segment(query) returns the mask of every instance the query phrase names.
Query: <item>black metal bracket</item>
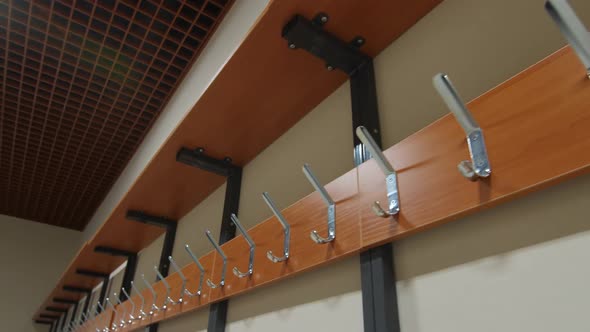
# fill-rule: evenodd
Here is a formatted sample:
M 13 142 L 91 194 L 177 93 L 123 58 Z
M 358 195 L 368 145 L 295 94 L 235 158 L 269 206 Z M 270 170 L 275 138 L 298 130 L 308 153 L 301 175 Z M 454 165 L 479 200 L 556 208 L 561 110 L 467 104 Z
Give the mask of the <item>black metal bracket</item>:
M 68 285 L 64 285 L 62 288 L 64 291 L 81 293 L 90 294 L 92 291 L 92 289 L 88 288 L 74 286 Z
M 233 172 L 237 171 L 239 169 L 241 172 L 241 168 L 232 164 L 232 160 L 229 156 L 221 160 L 216 159 L 204 154 L 204 148 L 200 147 L 195 149 L 190 149 L 185 147 L 181 147 L 176 156 L 176 161 L 209 172 L 222 176 L 227 177 L 231 176 Z
M 59 319 L 60 316 L 58 315 L 52 315 L 44 314 L 40 314 L 39 316 L 40 318 L 53 319 Z
M 129 210 L 126 215 L 126 219 L 143 223 L 151 225 L 165 228 L 170 227 L 176 225 L 177 221 L 164 217 L 160 216 L 156 216 L 150 215 L 142 211 L 134 210 Z
M 53 323 L 52 321 L 38 320 L 33 321 L 37 324 L 46 325 L 52 325 Z
M 77 269 L 76 272 L 78 274 L 92 278 L 102 278 L 104 283 L 108 283 L 108 282 L 110 275 L 107 273 L 98 272 L 90 270 L 82 269 Z M 83 309 L 83 312 L 87 312 L 90 304 L 91 297 L 91 293 L 87 294 L 85 302 Z M 103 288 L 106 295 L 106 290 L 103 286 Z
M 159 265 L 159 270 L 163 277 L 167 277 L 169 270 L 169 264 L 168 257 L 172 255 L 177 226 L 177 221 L 166 217 L 150 215 L 142 211 L 133 210 L 129 210 L 126 215 L 126 219 L 133 221 L 139 222 L 154 226 L 165 228 L 166 232 Z M 130 289 L 130 283 L 131 279 L 127 288 Z
M 67 299 L 61 298 L 54 298 L 53 297 L 52 302 L 64 304 L 74 304 L 78 301 L 74 300 Z
M 203 148 L 191 149 L 183 147 L 177 152 L 176 161 L 225 177 L 227 182 L 225 196 L 223 213 L 219 241 L 220 245 L 235 237 L 236 231 L 235 226 L 231 220 L 231 214 L 238 214 L 240 195 L 241 190 L 242 168 L 236 165 L 232 164 L 232 158 L 226 157 L 222 160 L 215 159 L 206 155 Z M 225 331 L 228 307 L 228 300 L 210 304 L 210 310 L 208 324 L 208 332 L 221 332 Z
M 130 284 L 133 279 L 134 278 L 137 264 L 137 253 L 125 250 L 122 250 L 105 246 L 97 246 L 94 248 L 94 252 L 106 254 L 113 256 L 119 256 L 127 258 L 127 265 L 126 265 L 122 283 L 122 288 L 130 289 Z M 109 280 L 109 276 L 105 276 L 103 280 L 103 286 L 100 293 L 99 302 L 102 304 L 105 298 Z M 119 298 L 121 301 L 125 301 L 124 295 L 120 291 Z
M 357 166 L 370 159 L 370 155 L 354 132 L 358 126 L 365 126 L 371 133 L 375 141 L 381 146 L 381 139 L 374 68 L 372 58 L 358 50 L 365 42 L 364 38 L 356 37 L 350 42 L 344 42 L 322 28 L 329 20 L 328 14 L 320 13 L 312 21 L 297 15 L 284 26 L 282 33 L 283 38 L 287 40 L 288 47 L 292 49 L 302 49 L 324 61 L 328 70 L 339 69 L 345 72 L 350 78 L 353 131 L 354 164 Z M 365 332 L 393 332 L 400 331 L 393 256 L 393 244 L 387 244 L 361 253 L 361 272 L 364 327 Z
M 106 273 L 98 272 L 90 270 L 82 269 L 78 269 L 77 268 L 76 273 L 87 277 L 96 278 L 103 278 L 101 279 L 108 278 L 110 274 Z
M 172 219 L 160 216 L 154 216 L 138 210 L 129 210 L 126 215 L 126 219 L 133 221 L 144 223 L 150 225 L 164 228 L 166 231 L 158 268 L 163 277 L 168 276 L 169 270 L 169 262 L 168 257 L 172 255 L 177 227 L 177 221 Z M 123 287 L 129 291 L 131 288 L 131 281 L 133 281 L 135 271 L 135 267 L 133 270 L 133 274 L 128 274 L 126 273 L 123 279 Z M 149 330 L 152 332 L 157 331 L 158 323 L 150 325 Z M 125 300 L 121 291 L 120 297 L 121 301 Z M 134 267 L 137 263 L 137 257 L 135 256 Z
M 359 47 L 365 43 L 364 37 L 356 37 L 350 42 L 344 42 L 323 29 L 323 25 L 328 22 L 328 16 L 323 13 L 319 13 L 313 20 L 309 20 L 302 16 L 296 14 L 284 27 L 282 33 L 283 38 L 288 41 L 288 47 L 292 49 L 302 49 L 308 52 L 324 61 L 328 70 L 339 69 L 345 72 L 347 75 L 352 76 L 364 62 L 371 61 L 369 56 L 359 51 Z
M 98 253 L 107 254 L 113 256 L 118 256 L 127 257 L 132 256 L 137 254 L 134 252 L 123 250 L 118 249 L 105 246 L 95 246 L 94 251 Z
M 65 309 L 56 307 L 49 306 L 44 310 L 51 312 L 65 313 L 69 310 Z

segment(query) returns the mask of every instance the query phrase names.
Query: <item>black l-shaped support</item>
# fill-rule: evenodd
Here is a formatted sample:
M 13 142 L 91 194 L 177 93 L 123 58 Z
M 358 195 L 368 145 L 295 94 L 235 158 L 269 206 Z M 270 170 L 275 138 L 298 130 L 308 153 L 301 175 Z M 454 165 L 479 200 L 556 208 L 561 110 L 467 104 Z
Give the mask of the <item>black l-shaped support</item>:
M 371 133 L 375 141 L 381 146 L 381 139 L 374 68 L 372 58 L 358 50 L 366 41 L 361 37 L 357 37 L 348 43 L 341 40 L 323 29 L 323 25 L 329 21 L 327 14 L 320 13 L 312 21 L 297 15 L 284 26 L 282 33 L 283 38 L 288 41 L 287 46 L 292 49 L 302 49 L 324 61 L 328 70 L 339 69 L 345 72 L 350 78 L 353 126 L 354 148 L 354 162 L 357 166 L 370 159 L 370 155 L 355 134 L 355 129 L 359 126 L 365 126 Z M 400 331 L 393 256 L 393 245 L 390 243 L 361 253 L 361 272 L 364 328 L 365 332 L 396 332 Z
M 109 255 L 114 256 L 126 257 L 127 261 L 123 278 L 122 288 L 130 287 L 130 282 L 134 279 L 137 263 L 137 253 L 125 250 L 118 249 L 105 246 L 96 246 L 94 249 L 95 252 Z M 103 283 L 99 297 L 98 302 L 104 305 L 105 300 L 109 282 L 110 280 L 108 276 L 103 279 Z M 121 291 L 118 298 L 122 301 L 124 300 L 122 292 Z M 97 308 L 98 312 L 101 312 L 100 308 Z
M 65 291 L 77 293 L 81 293 L 86 294 L 87 298 L 89 298 L 91 293 L 92 293 L 92 289 L 88 288 L 68 285 L 65 285 L 61 288 Z M 78 301 L 76 301 L 73 305 L 73 309 L 68 321 L 66 322 L 68 314 L 68 312 L 66 311 L 64 320 L 61 327 L 62 328 L 68 324 L 70 324 L 75 317 L 77 312 L 78 306 Z
M 236 230 L 234 225 L 231 220 L 231 214 L 238 214 L 240 195 L 241 190 L 242 168 L 232 164 L 231 158 L 227 157 L 222 160 L 215 159 L 204 154 L 204 148 L 199 148 L 193 150 L 183 147 L 177 152 L 176 161 L 225 177 L 227 180 L 219 243 L 222 244 L 235 237 Z M 221 332 L 225 331 L 228 306 L 228 300 L 210 304 L 210 311 L 208 325 L 208 332 Z
M 158 269 L 161 274 L 165 277 L 168 276 L 169 270 L 169 262 L 168 257 L 172 255 L 177 227 L 177 221 L 166 217 L 150 215 L 142 211 L 134 210 L 129 210 L 126 215 L 126 219 L 151 225 L 163 228 L 165 229 L 165 236 L 160 258 Z M 131 286 L 131 282 L 134 278 L 134 272 L 133 275 L 128 276 L 124 275 L 123 286 L 126 290 L 130 290 Z M 157 332 L 159 324 L 156 323 L 149 326 L 148 330 L 151 332 Z M 121 295 L 121 301 L 125 300 L 122 293 Z
M 78 269 L 77 268 L 76 273 L 90 278 L 99 278 L 103 280 L 103 288 L 106 293 L 106 289 L 104 286 L 104 284 L 107 284 L 110 276 L 108 273 L 99 272 L 90 270 L 82 269 Z M 84 306 L 82 312 L 85 313 L 87 312 L 89 307 L 92 293 L 88 294 L 87 294 Z

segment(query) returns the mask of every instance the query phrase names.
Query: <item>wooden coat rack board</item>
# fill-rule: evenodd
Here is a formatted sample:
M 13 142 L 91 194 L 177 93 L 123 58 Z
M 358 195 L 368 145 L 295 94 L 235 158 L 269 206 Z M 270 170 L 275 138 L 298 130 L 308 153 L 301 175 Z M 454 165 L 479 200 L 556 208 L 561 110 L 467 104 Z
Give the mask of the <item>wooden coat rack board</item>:
M 452 115 L 448 115 L 385 151 L 385 155 L 397 171 L 401 208 L 397 218 L 378 218 L 370 208 L 373 201 L 386 201 L 384 176 L 373 159 L 350 171 L 327 185 L 326 189 L 336 202 L 336 239 L 330 244 L 318 245 L 308 236 L 313 229 L 325 235 L 327 212 L 326 206 L 317 193 L 311 194 L 282 211 L 291 228 L 291 257 L 284 263 L 273 263 L 266 258 L 266 251 L 281 252 L 283 230 L 274 216 L 247 231 L 256 244 L 253 275 L 249 278 L 238 278 L 230 272 L 234 265 L 245 271 L 248 261 L 248 247 L 242 235 L 221 246 L 228 257 L 226 283 L 223 288 L 211 289 L 205 285 L 201 297 L 185 298 L 185 302 L 124 327 L 117 331 L 130 331 L 198 309 L 208 305 L 329 263 L 336 260 L 493 206 L 585 173 L 590 169 L 590 82 L 585 74 L 585 70 L 570 47 L 566 47 L 469 103 L 468 107 L 484 131 L 492 172 L 489 178 L 470 183 L 456 169 L 457 163 L 469 156 L 464 133 Z M 221 276 L 222 259 L 215 251 L 199 258 L 206 270 L 205 277 L 217 282 Z M 200 275 L 195 264 L 189 264 L 182 269 L 189 280 L 188 289 L 195 292 Z M 181 289 L 181 278 L 175 273 L 166 278 L 171 287 L 171 298 L 177 299 Z M 166 296 L 165 286 L 160 282 L 153 285 L 158 295 L 157 306 L 162 305 Z M 105 312 L 100 323 L 115 319 L 117 313 Z M 150 291 L 144 290 L 147 309 L 153 303 Z M 94 322 L 89 322 L 78 331 L 95 331 Z M 123 305 L 128 313 L 132 308 L 127 300 Z M 132 301 L 140 303 L 136 295 Z

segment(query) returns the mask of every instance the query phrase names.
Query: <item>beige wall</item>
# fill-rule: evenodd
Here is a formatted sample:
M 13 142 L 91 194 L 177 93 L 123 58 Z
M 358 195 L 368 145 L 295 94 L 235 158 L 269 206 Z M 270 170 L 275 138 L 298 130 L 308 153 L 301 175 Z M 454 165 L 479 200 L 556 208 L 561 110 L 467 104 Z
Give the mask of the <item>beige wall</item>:
M 585 253 L 590 252 L 590 225 L 587 221 L 585 205 L 590 192 L 590 176 L 577 179 L 396 243 L 396 263 L 401 321 L 403 331 L 587 331 L 588 324 L 585 311 L 590 307 L 590 271 Z M 447 71 L 466 100 L 472 99 L 555 51 L 565 43 L 543 9 L 543 0 L 447 0 L 376 58 L 375 63 L 384 147 L 389 147 L 448 112 L 432 88 L 431 77 L 439 71 Z M 349 85 L 345 84 L 244 168 L 240 212 L 240 220 L 249 227 L 271 215 L 259 196 L 261 191 L 268 190 L 280 207 L 288 206 L 313 190 L 299 170 L 302 162 L 310 162 L 322 182 L 328 182 L 353 167 Z M 358 256 L 230 300 L 227 331 L 362 331 L 362 313 Z M 174 256 L 182 265 L 190 261 L 181 247 L 186 241 L 201 255 L 210 249 L 202 233 L 207 227 L 218 233 L 225 188 L 220 188 L 180 221 Z M 206 331 L 207 309 L 160 324 L 160 331 Z M 152 265 L 158 262 L 162 238 L 141 253 L 137 276 L 144 272 L 153 280 Z M 243 0 L 237 2 L 228 19 L 228 26 L 244 12 L 251 18 L 263 7 L 247 10 Z M 583 0 L 571 1 L 590 26 L 590 3 Z
M 0 330 L 15 332 L 46 331 L 48 326 L 33 324 L 32 319 L 33 315 L 49 293 L 53 290 L 55 284 L 69 263 L 79 246 L 80 232 L 33 222 L 4 215 L 0 215 L 0 252 L 2 256 L 2 266 L 0 274 L 0 320 L 2 324 Z

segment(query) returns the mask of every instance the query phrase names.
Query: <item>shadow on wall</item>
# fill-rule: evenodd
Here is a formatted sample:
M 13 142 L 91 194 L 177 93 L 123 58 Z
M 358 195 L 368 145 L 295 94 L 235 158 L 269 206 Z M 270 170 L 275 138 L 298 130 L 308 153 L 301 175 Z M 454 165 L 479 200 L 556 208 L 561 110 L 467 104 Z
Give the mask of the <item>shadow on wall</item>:
M 286 322 L 290 321 L 291 312 L 299 305 L 321 301 L 328 307 L 338 307 L 338 303 L 345 294 L 356 292 L 360 291 L 360 270 L 358 257 L 354 256 L 340 261 L 326 267 L 297 276 L 285 282 L 281 282 L 251 292 L 245 295 L 232 298 L 229 305 L 228 323 L 244 320 L 248 326 L 248 320 L 260 315 L 273 312 L 278 315 L 281 320 Z M 232 308 L 239 308 L 239 310 L 232 310 Z M 253 300 L 256 304 L 252 305 Z
M 540 244 L 590 230 L 590 225 L 587 207 L 589 203 L 590 191 L 590 175 L 585 175 L 550 188 L 459 220 L 397 242 L 395 247 L 397 277 L 399 281 L 407 281 L 419 276 L 460 265 L 491 256 L 497 256 L 497 265 L 503 264 L 503 255 L 515 250 Z

